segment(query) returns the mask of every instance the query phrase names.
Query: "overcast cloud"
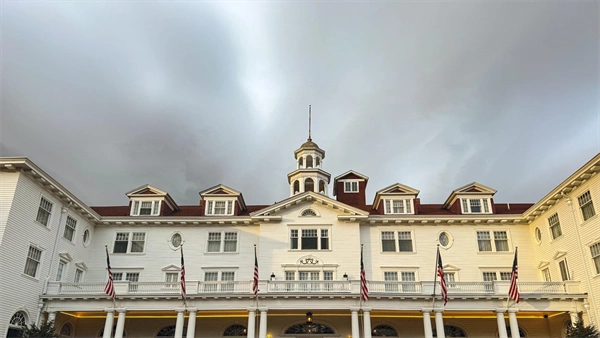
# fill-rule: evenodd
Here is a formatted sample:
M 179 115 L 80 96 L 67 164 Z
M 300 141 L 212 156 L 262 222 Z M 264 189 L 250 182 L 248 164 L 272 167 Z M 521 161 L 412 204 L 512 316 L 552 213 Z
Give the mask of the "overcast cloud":
M 67 2 L 2 2 L 2 111 L 0 117 L 0 156 L 27 156 L 89 205 L 125 205 L 125 192 L 147 183 L 169 192 L 179 204 L 198 204 L 198 192 L 220 182 L 242 192 L 248 204 L 268 204 L 288 197 L 287 174 L 296 168 L 292 152 L 307 140 L 307 105 L 313 106 L 313 140 L 327 152 L 323 168 L 335 176 L 352 169 L 369 176 L 368 204 L 379 189 L 398 182 L 417 188 L 424 203 L 442 203 L 452 190 L 475 180 L 497 190 L 497 202 L 535 202 L 600 151 L 599 87 L 599 6 L 597 1 L 571 3 L 511 2 L 374 2 Z

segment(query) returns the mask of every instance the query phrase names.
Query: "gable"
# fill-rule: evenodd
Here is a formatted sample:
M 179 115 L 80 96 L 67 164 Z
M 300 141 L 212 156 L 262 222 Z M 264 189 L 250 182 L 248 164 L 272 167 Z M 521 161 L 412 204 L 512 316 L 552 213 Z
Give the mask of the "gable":
M 448 209 L 458 198 L 471 195 L 487 195 L 491 198 L 497 191 L 494 189 L 486 186 L 477 182 L 473 182 L 452 191 L 450 195 L 444 203 L 443 208 Z
M 265 216 L 275 216 L 284 213 L 292 208 L 299 208 L 304 209 L 311 205 L 315 208 L 320 209 L 326 208 L 328 209 L 335 210 L 341 215 L 345 215 L 368 216 L 368 212 L 354 207 L 330 198 L 324 195 L 313 192 L 305 192 L 294 196 L 257 211 L 250 213 L 250 217 Z
M 399 183 L 396 183 L 391 185 L 376 192 L 375 197 L 373 204 L 373 208 L 376 209 L 378 208 L 382 198 L 388 196 L 408 196 L 416 198 L 420 191 L 416 189 Z
M 202 197 L 210 195 L 229 195 L 238 196 L 242 193 L 234 189 L 228 187 L 222 184 L 217 185 L 204 190 L 199 193 Z
M 131 197 L 131 196 L 140 195 L 157 195 L 166 196 L 167 192 L 161 190 L 148 184 L 141 186 L 130 191 L 126 193 L 126 196 Z

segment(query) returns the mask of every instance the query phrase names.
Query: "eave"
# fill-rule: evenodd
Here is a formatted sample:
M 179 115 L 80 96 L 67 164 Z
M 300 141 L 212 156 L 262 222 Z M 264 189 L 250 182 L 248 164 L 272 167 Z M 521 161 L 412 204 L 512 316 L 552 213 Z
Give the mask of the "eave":
M 313 201 L 327 207 L 357 216 L 368 216 L 367 212 L 332 199 L 326 196 L 313 192 L 305 192 L 290 197 L 273 205 L 254 212 L 250 214 L 251 217 L 260 216 L 260 217 L 267 216 L 272 216 L 269 214 L 279 212 L 304 202 L 305 201 Z
M 395 224 L 416 225 L 501 225 L 524 224 L 526 223 L 521 214 L 504 215 L 482 214 L 480 215 L 454 215 L 450 216 L 418 215 L 404 215 L 391 217 L 387 215 L 370 215 L 365 222 L 371 224 L 386 224 L 391 225 Z
M 313 172 L 315 173 L 319 173 L 327 177 L 327 183 L 329 183 L 331 178 L 331 175 L 327 172 L 320 168 L 304 168 L 300 169 L 297 169 L 287 175 L 288 177 L 288 184 L 292 183 L 291 182 L 291 177 L 299 173 L 309 173 Z
M 152 217 L 103 217 L 97 225 L 112 226 L 155 226 L 174 225 L 178 226 L 217 225 L 254 225 L 259 224 L 255 220 L 247 216 L 235 216 L 213 217 L 205 217 L 201 216 L 191 217 L 165 217 L 156 216 Z

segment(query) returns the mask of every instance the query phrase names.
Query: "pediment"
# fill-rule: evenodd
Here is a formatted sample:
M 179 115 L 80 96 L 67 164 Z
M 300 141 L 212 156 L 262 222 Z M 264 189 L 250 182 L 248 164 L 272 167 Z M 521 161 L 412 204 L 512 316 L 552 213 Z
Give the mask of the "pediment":
M 368 181 L 369 178 L 365 175 L 359 173 L 353 170 L 350 170 L 334 178 L 334 182 L 339 180 L 342 179 L 362 179 L 366 181 Z
M 376 192 L 375 197 L 373 204 L 373 208 L 375 209 L 379 207 L 379 204 L 382 198 L 388 196 L 411 196 L 416 198 L 420 191 L 414 188 L 398 183 L 396 183 L 391 185 Z
M 218 185 L 212 187 L 204 190 L 199 193 L 203 197 L 209 195 L 229 195 L 238 196 L 242 193 L 234 189 L 228 187 L 222 184 L 218 184 Z
M 443 266 L 443 270 L 448 271 L 459 271 L 460 269 L 460 268 L 454 265 L 450 264 L 446 264 Z
M 490 194 L 494 195 L 497 191 L 494 189 L 481 184 L 476 182 L 472 182 L 472 183 L 466 185 L 455 190 L 453 191 L 458 194 L 465 193 L 473 193 Z
M 87 265 L 83 262 L 79 262 L 75 263 L 75 266 L 85 271 L 89 270 L 88 269 Z
M 62 252 L 64 253 L 59 253 L 59 257 L 69 262 L 70 262 L 74 259 L 72 257 L 69 253 L 65 252 Z
M 313 192 L 305 192 L 293 196 L 267 207 L 254 212 L 250 213 L 250 217 L 267 216 L 274 216 L 279 214 L 292 207 L 301 206 L 305 206 L 308 204 L 320 205 L 340 212 L 346 215 L 368 216 L 368 212 L 354 207 L 330 198 L 324 195 Z
M 549 262 L 547 261 L 541 261 L 538 265 L 538 269 L 542 269 L 548 266 L 549 264 Z
M 172 264 L 166 266 L 161 269 L 163 271 L 173 271 L 173 272 L 177 271 L 177 272 L 181 270 L 181 268 L 179 266 Z
M 565 256 L 566 256 L 567 252 L 565 251 L 558 251 L 554 254 L 553 259 L 556 260 L 557 260 Z
M 159 189 L 148 184 L 146 184 L 130 191 L 125 194 L 129 197 L 137 195 L 152 195 L 163 196 L 167 195 L 167 192 Z

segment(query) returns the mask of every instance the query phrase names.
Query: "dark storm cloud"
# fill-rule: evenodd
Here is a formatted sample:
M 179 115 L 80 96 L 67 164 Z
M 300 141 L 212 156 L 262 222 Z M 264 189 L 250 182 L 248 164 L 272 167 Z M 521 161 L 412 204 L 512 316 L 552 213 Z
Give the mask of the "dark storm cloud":
M 3 3 L 3 92 L 1 124 L 2 156 L 25 154 L 89 204 L 124 204 L 124 192 L 147 182 L 170 192 L 180 204 L 197 204 L 199 191 L 220 182 L 243 192 L 249 203 L 270 203 L 288 197 L 287 173 L 294 169 L 293 151 L 307 138 L 307 104 L 313 104 L 313 138 L 327 153 L 324 166 L 334 177 L 352 168 L 370 177 L 368 199 L 378 190 L 396 181 L 420 189 L 424 203 L 441 203 L 452 190 L 474 180 L 497 189 L 496 201 L 534 202 L 598 152 L 598 6 L 597 2 L 561 3 L 335 3 L 299 2 L 221 3 L 97 2 L 15 3 Z

